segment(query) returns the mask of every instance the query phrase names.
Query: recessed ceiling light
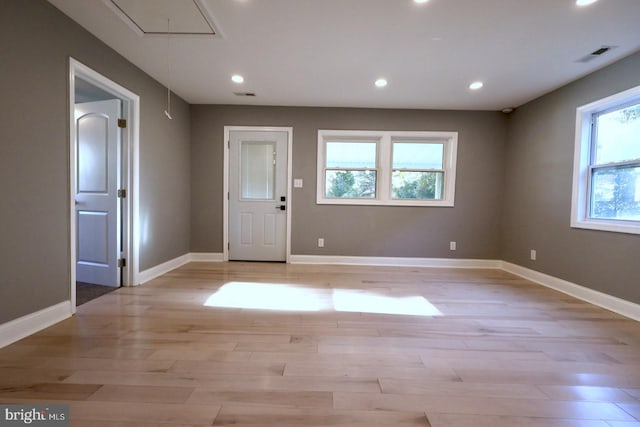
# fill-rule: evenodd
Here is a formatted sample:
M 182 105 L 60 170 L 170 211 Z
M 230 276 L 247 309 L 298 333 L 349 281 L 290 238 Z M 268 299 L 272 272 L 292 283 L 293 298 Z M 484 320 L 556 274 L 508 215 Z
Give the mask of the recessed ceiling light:
M 478 90 L 482 88 L 483 86 L 483 82 L 479 81 L 475 81 L 469 85 L 469 89 L 474 90 Z
M 430 0 L 414 0 L 414 2 L 418 4 L 422 4 L 427 2 Z
M 579 6 L 586 6 L 594 3 L 598 0 L 576 0 L 576 5 Z
M 386 79 L 382 78 L 380 78 L 375 81 L 375 86 L 379 88 L 383 88 L 383 87 L 387 86 L 388 83 Z
M 244 82 L 244 80 L 243 76 L 239 75 L 235 74 L 237 75 L 233 75 L 231 78 L 232 81 L 239 84 Z

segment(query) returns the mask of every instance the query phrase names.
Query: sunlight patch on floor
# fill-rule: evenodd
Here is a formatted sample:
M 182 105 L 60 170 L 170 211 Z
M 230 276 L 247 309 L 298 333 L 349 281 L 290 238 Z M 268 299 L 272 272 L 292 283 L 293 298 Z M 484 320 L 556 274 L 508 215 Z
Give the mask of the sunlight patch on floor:
M 335 311 L 348 312 L 360 312 L 386 314 L 433 316 L 439 316 L 443 314 L 431 303 L 421 296 L 396 297 L 380 295 L 366 291 L 356 290 L 342 290 L 338 289 L 333 291 L 333 304 Z
M 384 314 L 430 316 L 441 316 L 442 314 L 435 306 L 422 296 L 390 296 L 364 290 L 340 289 L 322 289 L 286 284 L 260 283 L 253 282 L 230 282 L 224 285 L 207 299 L 204 305 L 210 307 L 255 309 L 285 311 L 312 312 L 329 311 L 375 313 Z
M 281 284 L 238 282 L 231 282 L 224 285 L 207 299 L 204 305 L 212 307 L 243 308 L 288 311 L 321 311 L 326 309 L 327 303 L 322 300 L 322 295 L 314 289 L 298 287 L 290 285 Z

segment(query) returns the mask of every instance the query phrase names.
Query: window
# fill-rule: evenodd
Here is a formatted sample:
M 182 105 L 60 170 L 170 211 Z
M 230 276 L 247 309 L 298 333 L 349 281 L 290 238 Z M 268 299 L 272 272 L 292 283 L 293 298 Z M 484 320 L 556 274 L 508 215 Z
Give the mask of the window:
M 377 168 L 377 149 L 378 145 L 376 141 L 349 142 L 336 140 L 326 143 L 325 151 L 326 157 L 325 184 L 325 198 L 341 198 L 370 199 L 376 197 Z
M 246 141 L 242 141 L 240 153 L 241 159 L 241 177 L 240 182 L 241 192 L 240 196 L 242 200 L 274 200 L 275 174 L 275 158 L 276 148 L 274 142 Z
M 322 204 L 448 206 L 454 205 L 457 140 L 457 132 L 404 132 L 319 130 L 318 135 L 318 171 L 317 203 Z
M 445 172 L 443 167 L 445 142 L 406 142 L 392 141 L 392 198 L 400 200 L 442 200 L 444 184 L 443 180 Z
M 576 141 L 574 167 L 574 188 L 572 202 L 572 227 L 640 234 L 640 87 L 630 90 L 579 108 L 577 112 Z

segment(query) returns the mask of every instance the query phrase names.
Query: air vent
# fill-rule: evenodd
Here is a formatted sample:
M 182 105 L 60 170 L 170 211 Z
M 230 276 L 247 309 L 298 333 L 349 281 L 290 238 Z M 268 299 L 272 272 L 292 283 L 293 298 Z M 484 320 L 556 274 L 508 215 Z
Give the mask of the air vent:
M 243 97 L 255 97 L 256 95 L 255 93 L 249 92 L 234 92 L 232 93 L 236 96 Z
M 601 47 L 601 48 L 596 50 L 590 54 L 593 55 L 599 56 L 605 53 L 611 49 L 610 47 Z
M 599 57 L 613 49 L 615 49 L 615 46 L 602 46 L 589 54 L 577 60 L 576 62 L 585 63 L 595 59 Z

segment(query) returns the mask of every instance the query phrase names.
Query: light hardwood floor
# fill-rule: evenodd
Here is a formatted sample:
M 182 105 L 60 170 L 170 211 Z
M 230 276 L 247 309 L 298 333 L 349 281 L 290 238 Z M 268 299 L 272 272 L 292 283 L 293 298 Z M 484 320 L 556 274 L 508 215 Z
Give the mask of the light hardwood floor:
M 76 316 L 0 351 L 0 403 L 64 402 L 70 404 L 71 426 L 393 426 L 474 427 L 636 427 L 640 426 L 640 324 L 500 271 L 372 267 L 316 266 L 252 263 L 192 263 L 137 288 L 122 288 L 79 307 Z M 427 315 L 392 314 L 402 309 L 401 301 L 414 310 L 426 310 Z M 273 305 L 270 310 L 241 307 Z M 358 312 L 364 308 L 390 313 Z

